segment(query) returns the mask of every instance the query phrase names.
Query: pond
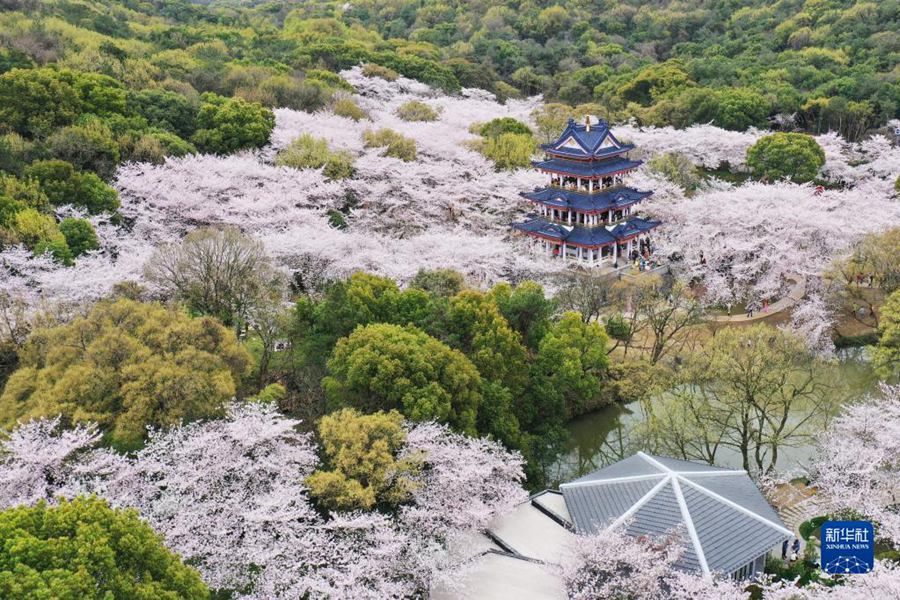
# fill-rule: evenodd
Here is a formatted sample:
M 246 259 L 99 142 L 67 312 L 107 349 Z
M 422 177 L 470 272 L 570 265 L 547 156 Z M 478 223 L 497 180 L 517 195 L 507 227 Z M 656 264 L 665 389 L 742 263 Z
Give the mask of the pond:
M 567 428 L 571 436 L 564 453 L 548 468 L 547 477 L 552 487 L 583 475 L 617 461 L 639 449 L 630 446 L 633 442 L 630 435 L 633 428 L 643 420 L 643 412 L 639 402 L 626 405 L 612 405 L 570 421 Z M 878 378 L 866 357 L 864 348 L 847 348 L 840 351 L 834 367 L 829 369 L 829 375 L 846 386 L 842 397 L 856 398 L 878 392 Z M 789 470 L 810 456 L 813 447 L 805 446 L 793 448 L 783 447 L 777 466 L 781 470 Z M 720 466 L 740 468 L 740 456 L 735 450 L 721 454 Z

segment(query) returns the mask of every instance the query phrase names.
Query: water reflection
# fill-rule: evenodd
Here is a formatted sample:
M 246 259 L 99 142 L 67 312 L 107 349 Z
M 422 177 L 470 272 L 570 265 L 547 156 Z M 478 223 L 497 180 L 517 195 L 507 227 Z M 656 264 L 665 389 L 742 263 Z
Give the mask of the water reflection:
M 635 426 L 643 421 L 643 413 L 639 402 L 627 405 L 612 405 L 571 421 L 567 427 L 571 436 L 565 452 L 548 468 L 547 477 L 552 486 L 578 477 L 617 461 L 641 449 L 640 444 L 633 434 Z M 835 401 L 841 403 L 870 394 L 878 393 L 878 379 L 871 366 L 864 348 L 841 349 L 832 368 L 827 369 L 826 376 L 835 391 Z M 808 445 L 785 447 L 779 456 L 778 466 L 779 470 L 790 470 L 803 464 L 811 455 L 812 447 Z M 736 451 L 727 450 L 719 453 L 721 466 L 741 468 L 740 456 Z

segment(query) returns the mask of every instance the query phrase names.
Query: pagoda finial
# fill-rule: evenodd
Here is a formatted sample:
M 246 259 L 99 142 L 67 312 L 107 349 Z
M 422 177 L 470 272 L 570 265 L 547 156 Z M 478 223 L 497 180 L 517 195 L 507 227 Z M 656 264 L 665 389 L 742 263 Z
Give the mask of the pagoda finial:
M 590 131 L 591 123 L 591 119 L 590 115 L 585 114 L 585 129 L 588 133 Z

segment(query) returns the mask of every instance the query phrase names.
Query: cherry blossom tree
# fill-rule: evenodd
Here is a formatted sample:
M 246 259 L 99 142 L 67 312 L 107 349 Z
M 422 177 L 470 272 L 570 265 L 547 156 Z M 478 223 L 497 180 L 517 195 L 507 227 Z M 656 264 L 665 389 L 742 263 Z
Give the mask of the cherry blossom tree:
M 72 472 L 81 454 L 100 440 L 100 434 L 95 424 L 80 424 L 70 430 L 61 430 L 59 417 L 52 419 L 41 419 L 33 420 L 14 429 L 5 440 L 0 441 L 0 506 L 7 507 L 22 504 L 30 505 L 42 500 L 51 500 L 59 494 L 65 494 Z
M 0 446 L 0 506 L 35 503 L 40 500 L 95 492 L 118 507 L 134 507 L 164 539 L 167 546 L 197 567 L 210 587 L 231 590 L 246 598 L 294 598 L 302 596 L 340 598 L 414 597 L 426 591 L 433 580 L 450 578 L 462 567 L 451 559 L 448 544 L 480 528 L 498 513 L 525 499 L 521 455 L 508 452 L 497 442 L 468 438 L 433 423 L 411 425 L 404 454 L 420 456 L 425 464 L 413 502 L 394 515 L 371 512 L 335 513 L 326 518 L 313 507 L 303 482 L 319 462 L 310 434 L 297 432 L 298 422 L 283 416 L 267 403 L 232 405 L 227 418 L 152 432 L 145 447 L 129 458 L 97 445 L 101 437 L 93 425 L 61 430 L 58 420 L 38 420 L 19 426 Z
M 573 538 L 571 553 L 560 569 L 570 600 L 614 600 L 626 597 L 633 600 L 693 599 L 744 600 L 747 596 L 738 584 L 723 578 L 704 578 L 696 574 L 679 571 L 674 566 L 684 549 L 679 540 L 680 533 L 676 531 L 659 538 L 629 536 L 620 526 L 591 535 L 578 535 Z
M 894 508 L 900 500 L 900 386 L 883 385 L 880 397 L 873 397 L 845 407 L 823 436 L 810 468 L 813 483 L 819 488 L 819 495 L 829 512 L 850 511 L 862 514 L 878 523 L 877 535 L 900 547 L 900 516 Z

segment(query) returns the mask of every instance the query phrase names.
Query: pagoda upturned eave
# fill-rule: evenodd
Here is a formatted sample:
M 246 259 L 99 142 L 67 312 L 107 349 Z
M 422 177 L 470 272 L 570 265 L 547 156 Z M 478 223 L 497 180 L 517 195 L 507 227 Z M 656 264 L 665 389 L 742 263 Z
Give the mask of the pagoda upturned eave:
M 591 193 L 554 187 L 543 187 L 530 192 L 520 192 L 520 196 L 534 203 L 554 208 L 574 211 L 587 214 L 598 214 L 612 210 L 623 209 L 638 203 L 652 195 L 653 191 L 639 191 L 629 187 L 619 187 Z
M 582 150 L 563 147 L 557 147 L 552 144 L 540 144 L 539 148 L 549 155 L 565 158 L 582 159 L 588 158 L 599 159 L 611 158 L 628 152 L 635 149 L 634 144 L 629 144 L 618 147 L 605 148 L 598 151 L 588 157 Z
M 541 161 L 532 161 L 532 165 L 536 168 L 544 171 L 565 176 L 574 176 L 589 179 L 599 179 L 629 172 L 640 166 L 642 161 L 636 161 L 625 158 L 617 158 L 600 161 L 578 161 L 559 158 L 551 158 Z
M 661 222 L 648 220 L 637 217 L 631 218 L 610 228 L 600 227 L 568 226 L 554 222 L 532 215 L 526 222 L 513 224 L 512 228 L 530 236 L 539 238 L 576 247 L 595 249 L 619 243 L 624 243 L 659 226 Z

